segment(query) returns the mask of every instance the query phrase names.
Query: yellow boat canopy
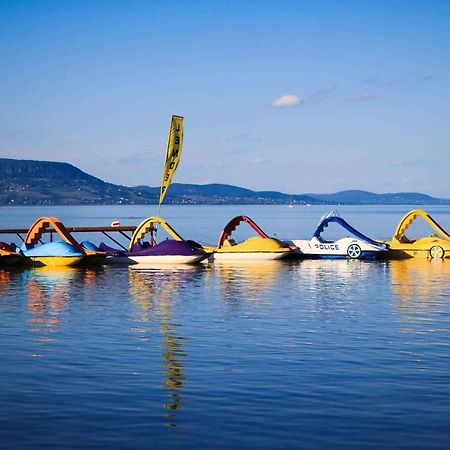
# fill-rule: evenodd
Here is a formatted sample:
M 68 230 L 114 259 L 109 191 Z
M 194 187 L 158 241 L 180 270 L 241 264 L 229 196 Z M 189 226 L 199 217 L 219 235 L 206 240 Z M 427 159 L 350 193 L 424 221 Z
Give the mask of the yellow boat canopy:
M 153 233 L 156 229 L 158 224 L 174 239 L 178 241 L 183 241 L 184 239 L 162 218 L 158 216 L 154 216 L 146 219 L 137 227 L 132 236 L 129 245 L 129 249 L 131 250 L 135 244 L 139 241 L 148 233 L 150 233 L 151 241 L 152 245 L 155 245 L 156 243 L 154 239 Z
M 450 236 L 425 210 L 412 210 L 405 215 L 399 223 L 392 239 L 393 241 L 402 242 L 407 242 L 410 240 L 405 236 L 405 232 L 418 217 L 422 217 L 431 227 L 445 239 L 450 241 Z

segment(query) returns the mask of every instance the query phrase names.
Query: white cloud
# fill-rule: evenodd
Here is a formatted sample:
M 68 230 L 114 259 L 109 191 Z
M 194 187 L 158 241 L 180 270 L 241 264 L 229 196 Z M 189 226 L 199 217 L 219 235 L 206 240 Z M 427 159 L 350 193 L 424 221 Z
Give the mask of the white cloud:
M 272 106 L 279 107 L 286 107 L 300 105 L 304 100 L 296 95 L 283 95 L 272 102 Z

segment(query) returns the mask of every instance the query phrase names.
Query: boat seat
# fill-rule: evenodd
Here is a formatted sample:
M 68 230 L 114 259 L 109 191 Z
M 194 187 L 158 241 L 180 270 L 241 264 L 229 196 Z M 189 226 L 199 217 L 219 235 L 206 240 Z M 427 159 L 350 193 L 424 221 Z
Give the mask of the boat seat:
M 223 243 L 223 246 L 232 246 L 236 245 L 236 242 L 232 239 L 228 238 L 230 239 L 226 239 Z

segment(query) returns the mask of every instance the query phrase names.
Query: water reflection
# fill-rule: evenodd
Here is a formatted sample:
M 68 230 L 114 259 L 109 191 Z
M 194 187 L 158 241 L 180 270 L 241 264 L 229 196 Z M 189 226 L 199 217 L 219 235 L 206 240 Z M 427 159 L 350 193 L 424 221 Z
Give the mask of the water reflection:
M 292 270 L 296 273 L 298 282 L 321 295 L 334 292 L 338 289 L 341 293 L 347 291 L 353 293 L 357 285 L 369 276 L 371 269 L 378 267 L 384 263 L 377 261 L 367 261 L 344 259 L 312 259 L 300 261 L 292 266 Z
M 180 325 L 172 319 L 172 311 L 180 297 L 180 293 L 185 283 L 189 283 L 204 270 L 203 266 L 170 266 L 159 268 L 155 267 L 144 269 L 129 268 L 129 282 L 131 297 L 139 308 L 140 314 L 140 322 L 148 324 L 147 328 L 138 330 L 145 341 L 149 341 L 143 336 L 150 334 L 152 319 L 156 319 L 159 323 L 163 342 L 162 355 L 164 363 L 164 373 L 163 388 L 168 391 L 168 401 L 162 405 L 168 411 L 165 415 L 168 419 L 167 426 L 177 426 L 176 420 L 176 412 L 182 409 L 183 403 L 182 390 L 186 382 L 184 363 L 186 356 L 184 349 L 184 338 L 179 335 Z
M 440 260 L 431 260 L 419 258 L 395 261 L 390 261 L 389 265 L 391 276 L 391 284 L 393 292 L 395 296 L 396 306 L 399 310 L 405 313 L 418 313 L 437 308 L 442 301 L 444 296 L 448 296 L 448 282 L 450 274 L 450 261 Z
M 1 292 L 3 296 L 9 290 L 11 286 L 11 282 L 12 278 L 11 273 L 9 270 L 4 270 L 0 269 L 0 292 Z
M 224 300 L 231 304 L 238 304 L 242 301 L 249 301 L 256 302 L 264 298 L 260 295 L 277 281 L 281 271 L 285 268 L 288 263 L 276 260 L 269 260 L 267 261 L 239 261 L 239 263 L 215 262 L 213 268 L 214 272 L 218 277 L 221 294 Z
M 341 319 L 347 321 L 349 317 L 355 317 L 370 304 L 373 303 L 373 299 L 380 295 L 373 282 L 373 278 L 386 279 L 386 268 L 384 263 L 377 261 L 369 261 L 337 259 L 311 260 L 296 261 L 291 267 L 291 278 L 292 288 L 296 291 L 297 302 L 301 303 L 300 307 L 312 314 L 318 314 L 322 321 Z
M 28 310 L 31 316 L 28 321 L 30 325 L 30 331 L 38 335 L 36 340 L 46 342 L 56 340 L 56 334 L 58 327 L 63 321 L 64 312 L 68 304 L 71 297 L 71 290 L 74 286 L 77 290 L 84 287 L 95 287 L 98 270 L 94 269 L 80 269 L 68 267 L 43 267 L 23 271 L 22 274 L 26 291 L 27 305 Z

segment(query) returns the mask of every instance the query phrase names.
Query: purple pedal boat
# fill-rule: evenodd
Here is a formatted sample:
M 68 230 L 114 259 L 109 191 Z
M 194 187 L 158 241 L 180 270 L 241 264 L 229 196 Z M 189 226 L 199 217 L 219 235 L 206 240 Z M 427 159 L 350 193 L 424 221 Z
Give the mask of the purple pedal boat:
M 121 250 L 110 247 L 103 243 L 100 244 L 99 249 L 106 252 L 108 256 L 106 261 L 110 264 L 163 264 L 167 263 L 172 264 L 192 264 L 197 263 L 209 257 L 211 253 L 206 251 L 201 245 L 194 241 L 190 240 L 184 240 L 165 220 L 160 217 L 151 217 L 144 220 L 136 229 L 132 235 L 128 250 Z M 170 238 L 157 243 L 155 237 L 155 233 L 157 229 L 158 224 L 169 234 Z M 145 236 L 149 234 L 149 240 L 143 241 Z

